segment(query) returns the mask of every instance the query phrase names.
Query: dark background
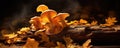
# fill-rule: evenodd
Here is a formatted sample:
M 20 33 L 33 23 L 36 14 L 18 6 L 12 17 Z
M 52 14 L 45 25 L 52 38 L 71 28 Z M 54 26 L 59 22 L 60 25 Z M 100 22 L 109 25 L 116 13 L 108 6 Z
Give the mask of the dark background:
M 119 3 L 119 0 L 2 0 L 0 1 L 0 5 L 1 7 L 0 7 L 1 9 L 0 9 L 0 29 L 7 29 L 7 30 L 11 30 L 12 31 L 18 30 L 19 28 L 21 28 L 21 27 L 29 26 L 30 24 L 29 24 L 29 21 L 31 17 L 32 17 L 36 15 L 36 16 L 39 16 L 41 14 L 36 12 L 36 7 L 41 4 L 44 4 L 47 5 L 50 9 L 56 10 L 59 13 L 59 12 L 67 12 L 70 13 L 70 17 L 67 18 L 68 20 L 75 20 L 75 19 L 80 19 L 81 14 L 84 14 L 84 11 L 85 11 L 85 14 L 88 14 L 89 15 L 89 18 L 86 17 L 86 19 L 88 19 L 89 20 L 89 18 L 90 18 L 90 20 L 93 19 L 93 20 L 98 20 L 99 22 L 104 23 L 103 21 L 108 16 L 108 12 L 111 11 L 111 10 L 114 11 L 116 15 L 115 15 L 117 18 L 118 21 L 120 21 L 120 19 L 119 19 L 120 17 L 119 17 L 120 16 L 120 3 Z M 97 16 L 98 14 L 102 14 L 104 16 L 100 18 L 100 17 Z M 94 17 L 94 18 L 90 18 L 90 17 Z M 117 24 L 119 24 L 119 22 Z M 84 18 L 84 17 L 83 17 Z

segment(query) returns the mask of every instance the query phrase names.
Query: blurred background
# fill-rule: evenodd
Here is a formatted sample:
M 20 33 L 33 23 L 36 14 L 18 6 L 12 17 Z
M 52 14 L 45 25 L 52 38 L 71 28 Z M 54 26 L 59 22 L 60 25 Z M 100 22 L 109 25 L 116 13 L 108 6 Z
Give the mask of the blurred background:
M 0 11 L 1 12 L 0 17 L 0 30 L 4 31 L 8 30 L 10 30 L 6 32 L 13 32 L 18 30 L 23 27 L 30 26 L 29 21 L 31 17 L 35 16 L 39 16 L 41 14 L 36 12 L 36 7 L 41 4 L 45 4 L 46 5 L 51 9 L 55 10 L 59 13 L 60 12 L 66 12 L 70 13 L 70 17 L 69 17 L 66 19 L 70 21 L 73 20 L 79 20 L 81 18 L 88 20 L 89 20 L 90 23 L 92 20 L 96 20 L 100 23 L 104 23 L 104 19 L 109 16 L 113 16 L 117 17 L 117 20 L 120 21 L 120 4 L 119 0 L 1 0 L 0 3 L 1 8 Z M 118 21 L 117 24 L 120 24 Z

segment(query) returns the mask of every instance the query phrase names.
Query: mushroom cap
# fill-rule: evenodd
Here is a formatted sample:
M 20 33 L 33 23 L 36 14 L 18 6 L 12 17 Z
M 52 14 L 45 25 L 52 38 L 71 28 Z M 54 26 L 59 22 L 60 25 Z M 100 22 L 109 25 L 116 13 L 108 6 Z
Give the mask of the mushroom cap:
M 46 5 L 39 5 L 36 9 L 37 12 L 42 12 L 49 9 Z
M 36 16 L 32 18 L 30 18 L 32 19 L 28 22 L 33 23 L 36 21 L 40 21 L 40 17 Z
M 60 13 L 56 16 L 61 16 L 59 17 L 65 20 L 69 15 L 70 17 L 69 13 Z
M 60 23 L 59 24 L 60 26 L 65 27 L 67 24 L 65 22 L 66 17 L 70 16 L 69 15 L 68 13 L 59 13 L 58 15 L 53 18 L 54 22 Z M 58 26 L 58 25 L 57 24 L 57 26 Z
M 42 20 L 42 23 L 46 24 L 48 22 L 52 22 L 52 18 L 54 18 L 57 14 L 57 12 L 53 10 L 47 10 L 43 12 L 42 12 L 40 16 Z
M 48 18 L 52 18 L 56 16 L 57 14 L 58 13 L 54 10 L 45 10 L 45 11 L 41 13 L 41 18 L 48 17 Z

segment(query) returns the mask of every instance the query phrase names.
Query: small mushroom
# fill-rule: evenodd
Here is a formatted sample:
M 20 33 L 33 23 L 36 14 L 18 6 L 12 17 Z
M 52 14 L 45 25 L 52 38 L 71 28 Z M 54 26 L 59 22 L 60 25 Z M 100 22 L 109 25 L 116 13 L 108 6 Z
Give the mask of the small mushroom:
M 49 9 L 46 5 L 39 5 L 36 10 L 38 12 L 42 12 Z

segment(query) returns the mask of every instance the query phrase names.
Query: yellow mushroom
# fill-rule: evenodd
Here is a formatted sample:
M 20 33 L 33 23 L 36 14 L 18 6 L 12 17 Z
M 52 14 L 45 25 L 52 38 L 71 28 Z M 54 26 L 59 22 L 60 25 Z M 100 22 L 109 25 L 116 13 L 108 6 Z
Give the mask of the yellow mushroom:
M 46 5 L 39 5 L 36 10 L 38 12 L 42 12 L 49 9 Z

